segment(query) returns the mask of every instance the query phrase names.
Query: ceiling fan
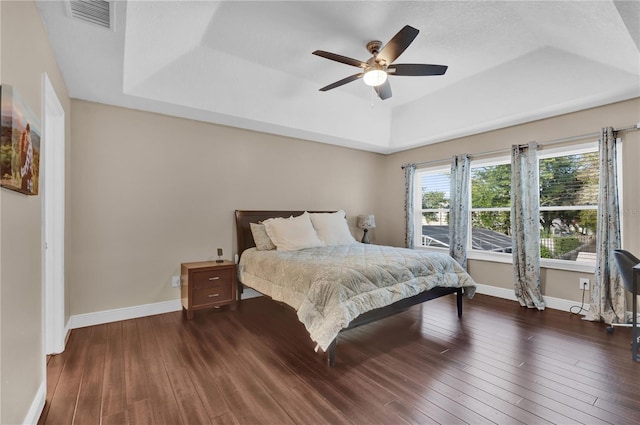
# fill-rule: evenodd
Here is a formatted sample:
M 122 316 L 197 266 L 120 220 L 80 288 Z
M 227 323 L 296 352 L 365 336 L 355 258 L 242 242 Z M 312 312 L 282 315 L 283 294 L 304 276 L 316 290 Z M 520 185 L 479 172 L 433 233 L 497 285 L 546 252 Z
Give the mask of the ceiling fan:
M 373 87 L 380 99 L 384 100 L 393 96 L 387 76 L 416 76 L 443 75 L 449 67 L 442 65 L 420 64 L 392 64 L 415 39 L 420 31 L 406 24 L 383 48 L 381 41 L 374 40 L 367 43 L 367 49 L 373 56 L 365 62 L 344 56 L 316 49 L 312 54 L 363 69 L 363 71 L 318 89 L 322 91 L 327 91 L 362 78 L 366 84 Z

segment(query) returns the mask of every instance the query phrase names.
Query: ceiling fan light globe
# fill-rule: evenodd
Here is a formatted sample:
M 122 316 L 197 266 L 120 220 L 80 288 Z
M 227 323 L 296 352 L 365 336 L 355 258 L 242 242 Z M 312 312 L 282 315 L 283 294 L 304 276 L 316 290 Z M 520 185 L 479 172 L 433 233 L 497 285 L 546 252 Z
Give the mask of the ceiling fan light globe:
M 383 69 L 374 68 L 366 71 L 363 77 L 364 82 L 366 85 L 374 87 L 379 86 L 385 83 L 387 79 L 387 74 Z

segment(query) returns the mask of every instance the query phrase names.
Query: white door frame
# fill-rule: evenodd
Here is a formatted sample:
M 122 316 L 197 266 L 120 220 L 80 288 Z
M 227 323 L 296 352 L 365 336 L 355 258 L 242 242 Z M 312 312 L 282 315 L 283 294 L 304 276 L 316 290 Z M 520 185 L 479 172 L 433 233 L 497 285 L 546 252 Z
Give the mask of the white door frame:
M 43 106 L 42 168 L 40 187 L 42 195 L 42 231 L 43 245 L 42 266 L 44 355 L 64 352 L 66 333 L 64 320 L 65 316 L 65 201 L 65 112 L 46 73 L 43 73 Z

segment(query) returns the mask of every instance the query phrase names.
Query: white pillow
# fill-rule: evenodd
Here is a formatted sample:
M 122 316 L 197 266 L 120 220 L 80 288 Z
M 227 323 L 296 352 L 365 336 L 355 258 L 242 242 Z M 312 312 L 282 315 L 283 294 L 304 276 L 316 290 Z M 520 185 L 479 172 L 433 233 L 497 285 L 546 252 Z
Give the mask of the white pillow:
M 319 238 L 324 244 L 329 246 L 344 245 L 348 245 L 356 243 L 356 242 L 349 229 L 347 224 L 345 211 L 341 210 L 334 213 L 310 213 L 310 218 Z
M 307 212 L 299 216 L 286 219 L 282 218 L 276 218 L 265 220 L 263 223 L 268 236 L 279 251 L 294 251 L 307 248 L 322 246 L 322 242 L 318 237 L 309 217 L 309 213 Z

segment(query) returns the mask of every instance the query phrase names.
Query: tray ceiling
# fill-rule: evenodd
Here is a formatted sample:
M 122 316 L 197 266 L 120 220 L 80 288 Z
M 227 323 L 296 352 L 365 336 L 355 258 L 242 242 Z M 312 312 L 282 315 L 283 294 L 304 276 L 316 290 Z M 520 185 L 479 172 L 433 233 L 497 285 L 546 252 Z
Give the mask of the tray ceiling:
M 640 96 L 640 1 L 502 1 L 412 1 L 408 2 L 354 1 L 213 2 L 205 1 L 113 1 L 112 30 L 72 18 L 66 1 L 39 1 L 39 8 L 71 97 L 383 153 L 387 153 Z M 375 39 L 386 42 L 407 23 L 421 31 L 416 39 L 395 63 L 430 63 L 450 66 L 445 76 L 413 77 L 390 77 L 394 97 L 382 102 L 361 80 L 326 92 L 317 89 L 356 72 L 354 68 L 311 55 L 317 48 L 364 60 L 369 58 L 365 43 Z

